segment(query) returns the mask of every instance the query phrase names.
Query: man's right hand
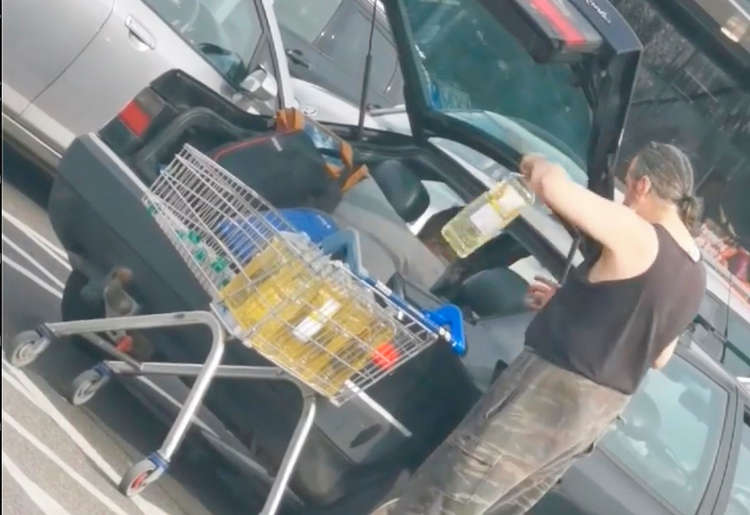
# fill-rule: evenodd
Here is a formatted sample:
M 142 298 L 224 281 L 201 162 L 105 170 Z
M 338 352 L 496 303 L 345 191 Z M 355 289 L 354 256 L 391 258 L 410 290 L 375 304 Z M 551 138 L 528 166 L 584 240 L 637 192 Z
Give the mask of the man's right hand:
M 524 299 L 526 306 L 530 309 L 535 310 L 539 310 L 545 307 L 549 301 L 559 288 L 559 285 L 555 282 L 540 276 L 536 276 L 533 283 L 531 283 Z

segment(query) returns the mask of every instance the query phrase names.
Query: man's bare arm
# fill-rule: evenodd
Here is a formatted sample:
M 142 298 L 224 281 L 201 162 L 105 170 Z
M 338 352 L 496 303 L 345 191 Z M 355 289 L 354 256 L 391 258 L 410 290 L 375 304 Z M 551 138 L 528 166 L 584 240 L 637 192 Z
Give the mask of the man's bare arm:
M 656 369 L 660 369 L 664 367 L 667 363 L 674 353 L 676 346 L 678 342 L 678 339 L 676 339 L 666 347 L 660 354 L 653 363 L 652 368 Z

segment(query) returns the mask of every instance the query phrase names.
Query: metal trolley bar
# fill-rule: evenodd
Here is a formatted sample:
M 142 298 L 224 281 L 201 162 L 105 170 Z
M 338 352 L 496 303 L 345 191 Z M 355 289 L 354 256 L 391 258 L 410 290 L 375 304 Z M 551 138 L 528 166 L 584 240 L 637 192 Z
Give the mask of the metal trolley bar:
M 163 314 L 145 315 L 43 324 L 39 329 L 41 333 L 47 333 L 55 337 L 81 335 L 106 353 L 122 359 L 122 361 L 105 361 L 101 364 L 112 373 L 120 375 L 164 375 L 197 377 L 195 382 L 173 425 L 156 453 L 159 459 L 167 465 L 180 445 L 213 379 L 218 378 L 285 380 L 297 385 L 303 400 L 301 414 L 261 513 L 267 515 L 276 513 L 281 503 L 290 478 L 312 426 L 316 413 L 316 397 L 312 390 L 279 368 L 268 366 L 254 366 L 220 365 L 225 346 L 223 327 L 214 315 L 206 310 Z M 116 348 L 94 333 L 109 331 L 148 329 L 185 326 L 204 325 L 210 329 L 212 338 L 209 352 L 204 364 L 149 362 L 139 362 Z M 159 479 L 157 474 L 149 482 Z
M 185 312 L 112 318 L 44 324 L 43 328 L 56 337 L 68 336 L 85 333 L 124 330 L 130 330 L 201 325 L 210 328 L 212 341 L 208 355 L 186 400 L 161 447 L 157 452 L 162 459 L 169 462 L 184 437 L 194 415 L 198 409 L 221 361 L 225 349 L 223 328 L 211 312 L 203 311 Z

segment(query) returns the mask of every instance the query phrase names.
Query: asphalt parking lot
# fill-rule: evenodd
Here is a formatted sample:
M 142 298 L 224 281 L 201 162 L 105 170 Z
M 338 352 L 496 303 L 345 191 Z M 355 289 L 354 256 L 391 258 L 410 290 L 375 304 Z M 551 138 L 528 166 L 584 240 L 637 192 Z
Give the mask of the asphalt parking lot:
M 84 407 L 73 407 L 65 398 L 74 376 L 96 363 L 95 357 L 68 342 L 61 342 L 51 347 L 30 366 L 22 370 L 12 368 L 3 355 L 2 370 L 2 511 L 9 514 L 165 514 L 252 513 L 258 499 L 245 499 L 242 493 L 242 479 L 234 474 L 201 442 L 188 439 L 166 476 L 138 497 L 129 500 L 118 492 L 117 484 L 129 465 L 159 447 L 168 428 L 116 381 L 111 382 Z M 10 150 L 3 148 L 2 205 L 2 338 L 5 342 L 20 331 L 34 327 L 41 322 L 59 320 L 59 303 L 66 278 L 70 268 L 52 230 L 44 208 L 50 184 L 32 165 Z

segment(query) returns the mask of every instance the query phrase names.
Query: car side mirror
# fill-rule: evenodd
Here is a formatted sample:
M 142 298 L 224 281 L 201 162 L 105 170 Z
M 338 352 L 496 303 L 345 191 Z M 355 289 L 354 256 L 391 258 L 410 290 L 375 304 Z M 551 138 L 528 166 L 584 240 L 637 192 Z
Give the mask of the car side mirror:
M 239 87 L 242 91 L 256 99 L 263 101 L 274 99 L 278 94 L 278 85 L 276 80 L 273 75 L 266 70 L 263 66 L 259 66 L 242 80 Z
M 238 83 L 246 73 L 246 68 L 241 58 L 237 53 L 212 43 L 201 43 L 197 46 L 200 51 L 219 71 L 231 83 Z

